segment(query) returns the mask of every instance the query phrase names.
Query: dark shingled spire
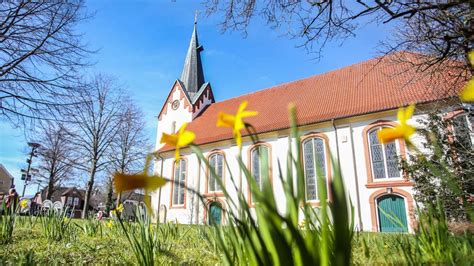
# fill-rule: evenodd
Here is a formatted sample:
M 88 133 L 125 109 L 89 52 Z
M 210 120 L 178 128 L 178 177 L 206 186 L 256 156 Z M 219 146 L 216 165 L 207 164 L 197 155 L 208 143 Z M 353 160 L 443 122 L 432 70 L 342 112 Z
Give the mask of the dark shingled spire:
M 203 47 L 199 45 L 196 26 L 197 22 L 195 21 L 194 25 L 194 29 L 192 35 L 189 47 L 185 61 L 183 71 L 181 75 L 181 81 L 184 85 L 186 90 L 192 99 L 194 94 L 198 92 L 200 88 L 205 82 L 202 65 L 200 53 L 203 49 Z

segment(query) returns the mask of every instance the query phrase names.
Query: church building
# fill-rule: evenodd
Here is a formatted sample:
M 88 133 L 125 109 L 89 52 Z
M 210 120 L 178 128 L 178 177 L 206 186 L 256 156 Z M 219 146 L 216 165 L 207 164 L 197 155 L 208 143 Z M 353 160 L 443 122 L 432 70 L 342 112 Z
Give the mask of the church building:
M 456 97 L 456 90 L 450 89 L 441 82 L 435 90 L 428 86 L 428 77 L 422 77 L 404 63 L 392 61 L 390 55 L 380 58 L 376 58 L 325 73 L 294 81 L 222 101 L 216 101 L 210 81 L 206 80 L 201 59 L 203 48 L 198 40 L 197 27 L 195 22 L 181 77 L 173 83 L 158 115 L 156 149 L 160 157 L 154 164 L 154 173 L 174 180 L 152 194 L 152 207 L 162 222 L 176 221 L 185 224 L 208 224 L 210 220 L 226 225 L 226 211 L 228 207 L 220 186 L 189 148 L 180 149 L 181 157 L 176 161 L 174 148 L 159 143 L 163 133 L 175 133 L 183 123 L 189 123 L 187 129 L 196 133 L 195 144 L 199 145 L 226 187 L 233 187 L 228 169 L 239 178 L 239 168 L 236 158 L 239 152 L 230 129 L 215 127 L 219 111 L 234 114 L 243 101 L 248 101 L 248 110 L 257 111 L 259 115 L 245 119 L 255 128 L 260 141 L 256 143 L 242 131 L 242 158 L 253 175 L 261 177 L 261 157 L 257 156 L 257 151 L 267 153 L 270 177 L 275 195 L 283 195 L 283 187 L 278 176 L 278 163 L 286 170 L 289 131 L 288 106 L 290 102 L 296 105 L 298 125 L 301 137 L 308 204 L 318 207 L 318 200 L 315 171 L 316 160 L 321 165 L 326 179 L 330 182 L 333 171 L 330 161 L 331 154 L 339 161 L 347 193 L 354 207 L 354 220 L 358 230 L 379 232 L 412 231 L 415 219 L 414 184 L 399 168 L 399 158 L 407 158 L 410 152 L 405 143 L 397 140 L 384 145 L 380 143 L 376 135 L 381 128 L 397 126 L 397 108 L 416 102 L 416 111 L 409 123 L 416 126 L 418 119 L 426 119 L 427 112 L 437 108 L 462 120 L 472 128 L 472 120 L 456 108 L 454 103 L 447 101 Z M 236 193 L 242 193 L 250 200 L 249 190 L 245 178 L 240 176 L 241 185 Z M 396 214 L 402 225 L 395 225 L 378 211 Z M 186 188 L 194 189 L 206 198 L 204 204 Z M 284 201 L 277 198 L 277 203 L 282 212 L 286 209 Z M 404 53 L 405 58 L 416 60 L 416 54 Z M 421 136 L 416 136 L 414 142 L 421 146 Z

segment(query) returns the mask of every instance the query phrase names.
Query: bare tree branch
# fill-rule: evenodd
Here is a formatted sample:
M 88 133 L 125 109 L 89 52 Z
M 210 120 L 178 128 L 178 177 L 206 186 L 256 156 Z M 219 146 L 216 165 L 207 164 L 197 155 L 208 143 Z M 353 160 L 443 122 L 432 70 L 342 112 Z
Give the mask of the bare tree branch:
M 14 125 L 19 125 L 25 122 L 25 119 L 35 119 L 40 118 L 57 119 L 57 110 L 70 105 L 68 94 L 77 87 L 76 82 L 80 77 L 79 70 L 90 63 L 85 61 L 86 56 L 91 53 L 81 42 L 82 36 L 75 32 L 76 25 L 90 16 L 84 11 L 84 4 L 82 0 L 75 0 L 71 1 L 0 1 L 0 119 L 9 121 Z

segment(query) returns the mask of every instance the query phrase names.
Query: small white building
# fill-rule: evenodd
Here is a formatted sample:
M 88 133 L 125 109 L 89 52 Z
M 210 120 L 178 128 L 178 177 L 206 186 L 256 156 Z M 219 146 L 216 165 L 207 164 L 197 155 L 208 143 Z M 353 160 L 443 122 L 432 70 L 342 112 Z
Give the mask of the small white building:
M 248 110 L 258 111 L 258 115 L 245 120 L 254 126 L 260 141 L 254 144 L 244 131 L 242 155 L 243 160 L 254 176 L 259 179 L 260 160 L 256 153 L 257 148 L 268 153 L 271 179 L 275 195 L 283 195 L 283 188 L 278 176 L 278 161 L 286 169 L 289 130 L 288 103 L 296 104 L 299 129 L 301 133 L 308 204 L 319 206 L 315 178 L 315 163 L 319 162 L 329 183 L 333 172 L 330 163 L 330 153 L 339 161 L 347 192 L 355 208 L 354 219 L 359 230 L 368 231 L 412 231 L 414 216 L 413 182 L 398 168 L 399 157 L 407 158 L 409 151 L 401 140 L 381 146 L 375 133 L 383 127 L 397 126 L 397 108 L 412 103 L 417 103 L 417 110 L 410 123 L 417 125 L 416 120 L 424 117 L 427 111 L 437 108 L 450 112 L 456 111 L 454 103 L 447 100 L 456 98 L 455 90 L 442 85 L 430 90 L 429 80 L 416 74 L 408 64 L 394 62 L 390 56 L 370 60 L 336 70 L 222 101 L 216 103 L 210 83 L 205 80 L 200 54 L 202 47 L 198 41 L 195 24 L 181 77 L 174 82 L 158 116 L 156 149 L 162 158 L 155 163 L 154 172 L 183 185 L 168 184 L 152 194 L 152 206 L 155 211 L 160 210 L 160 219 L 182 223 L 205 224 L 209 222 L 209 212 L 217 222 L 225 223 L 226 201 L 219 186 L 189 148 L 181 149 L 181 159 L 175 160 L 174 148 L 160 144 L 162 133 L 174 133 L 183 123 L 189 122 L 187 129 L 196 133 L 195 143 L 199 145 L 224 182 L 232 196 L 242 193 L 251 201 L 245 177 L 240 176 L 236 158 L 239 152 L 229 128 L 216 128 L 218 111 L 234 114 L 241 102 L 248 101 Z M 378 207 L 396 215 L 407 227 L 401 228 L 379 214 Z M 200 202 L 185 187 L 195 190 L 206 197 L 206 205 Z M 236 179 L 238 190 L 233 189 L 225 161 Z M 419 55 L 404 53 L 398 55 L 415 61 Z M 281 211 L 285 210 L 284 201 L 277 199 Z M 415 143 L 422 141 L 415 138 Z

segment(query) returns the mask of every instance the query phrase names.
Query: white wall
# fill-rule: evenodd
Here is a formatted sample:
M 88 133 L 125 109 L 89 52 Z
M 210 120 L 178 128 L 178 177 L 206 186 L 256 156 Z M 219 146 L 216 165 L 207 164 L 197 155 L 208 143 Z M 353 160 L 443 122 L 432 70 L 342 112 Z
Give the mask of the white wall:
M 339 147 L 339 159 L 341 163 L 340 167 L 342 172 L 347 194 L 355 208 L 354 215 L 357 228 L 366 231 L 372 231 L 372 214 L 369 199 L 373 192 L 387 188 L 367 188 L 367 170 L 364 144 L 363 139 L 363 130 L 370 124 L 378 120 L 396 121 L 396 110 L 389 115 L 371 116 L 372 118 L 356 122 L 342 122 L 336 121 L 338 138 L 338 143 L 336 143 L 336 134 L 333 126 L 328 123 L 306 127 L 301 130 L 302 135 L 313 132 L 323 133 L 329 138 L 329 148 L 333 157 L 337 158 L 337 144 Z M 274 132 L 261 136 L 261 141 L 271 144 L 273 176 L 273 186 L 279 210 L 284 213 L 286 205 L 284 198 L 283 187 L 278 176 L 278 160 L 284 172 L 286 168 L 288 145 L 288 134 Z M 240 174 L 237 161 L 238 149 L 235 144 L 228 141 L 220 144 L 202 145 L 205 156 L 217 148 L 225 153 L 226 158 L 238 187 L 239 179 L 243 178 L 241 192 L 236 191 L 230 183 L 230 174 L 225 167 L 226 187 L 230 192 L 234 200 L 238 193 L 243 193 L 248 197 L 248 187 L 244 177 Z M 186 199 L 186 209 L 170 209 L 170 192 L 171 185 L 167 184 L 162 188 L 161 203 L 166 205 L 168 209 L 168 222 L 176 219 L 181 223 L 195 223 L 195 214 L 190 213 L 196 207 L 190 203 L 192 198 L 188 192 Z M 197 156 L 185 150 L 182 154 L 188 161 L 187 185 L 194 189 L 198 189 L 200 193 L 205 193 L 206 173 L 204 164 L 199 170 Z M 163 173 L 165 177 L 171 178 L 174 158 L 170 157 L 164 160 Z M 248 161 L 248 151 L 252 144 L 249 140 L 243 142 L 242 157 L 246 165 Z M 199 223 L 204 223 L 204 206 L 199 203 Z M 153 207 L 157 210 L 158 194 L 153 193 Z M 408 186 L 401 186 L 395 188 L 412 193 L 412 188 Z M 155 173 L 159 174 L 161 169 L 158 162 L 155 166 Z M 416 125 L 415 120 L 424 116 L 417 115 L 409 122 Z M 357 191 L 359 191 L 360 211 L 357 199 Z M 184 121 L 190 117 L 185 116 L 179 117 Z M 196 181 L 200 171 L 200 184 Z M 360 219 L 363 225 L 358 224 Z M 356 187 L 356 175 L 358 183 Z
M 182 93 L 183 93 L 179 87 L 178 83 L 176 83 L 172 93 L 171 92 L 170 99 L 165 104 L 167 105 L 166 114 L 161 115 L 161 119 L 158 119 L 157 131 L 156 150 L 158 150 L 164 145 L 160 143 L 161 137 L 163 133 L 171 133 L 173 121 L 176 125 L 175 131 L 177 131 L 183 123 L 190 122 L 192 121 L 192 112 L 188 110 L 188 107 L 185 108 L 185 103 L 188 104 L 186 97 L 181 97 Z M 177 100 L 180 102 L 179 106 L 176 110 L 172 110 L 171 103 Z

